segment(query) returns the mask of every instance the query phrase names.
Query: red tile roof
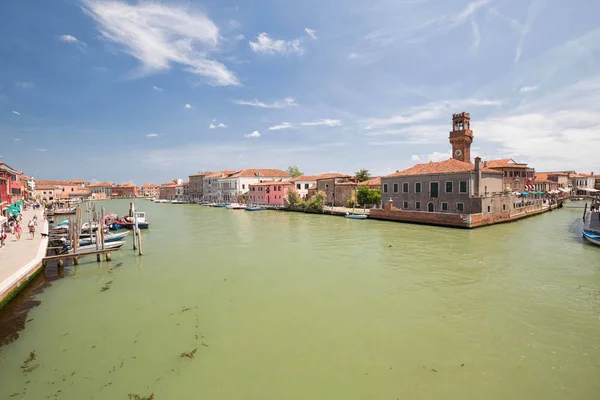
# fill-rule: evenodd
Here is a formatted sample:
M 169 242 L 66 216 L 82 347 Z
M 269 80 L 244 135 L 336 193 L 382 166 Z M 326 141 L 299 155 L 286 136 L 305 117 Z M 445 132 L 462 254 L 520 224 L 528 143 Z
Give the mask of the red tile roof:
M 146 183 L 142 185 L 143 189 L 145 187 L 158 187 L 158 185 L 156 184 L 150 184 Z
M 325 173 L 323 174 L 316 175 L 310 176 L 301 176 L 293 179 L 292 181 L 296 182 L 297 181 L 315 181 L 321 179 L 342 178 L 350 177 L 350 175 L 348 175 L 340 173 Z
M 36 185 L 35 191 L 43 190 L 53 190 L 57 189 L 57 187 L 52 185 Z
M 113 185 L 111 183 L 107 182 L 96 182 L 88 185 L 88 187 L 112 187 Z
M 38 180 L 37 179 L 36 184 L 41 185 L 55 185 L 66 186 L 71 185 L 68 181 L 50 180 Z
M 208 174 L 210 175 L 205 176 L 205 178 L 223 178 L 233 174 L 233 173 L 237 171 L 231 170 L 225 170 L 221 171 Z
M 189 177 L 206 176 L 213 174 L 213 172 L 198 172 L 198 173 L 190 175 L 189 176 Z
M 68 182 L 75 184 L 87 183 L 86 181 L 82 180 L 72 180 Z
M 385 176 L 388 177 L 422 175 L 445 174 L 469 172 L 474 171 L 474 165 L 470 163 L 452 159 L 439 162 L 432 162 L 424 164 L 418 164 L 410 168 Z M 502 172 L 481 166 L 481 172 L 502 174 Z
M 359 186 L 381 186 L 381 177 L 376 177 L 369 180 L 361 182 L 358 183 Z
M 527 168 L 527 164 L 517 163 L 512 159 L 508 158 L 507 159 L 503 159 L 493 160 L 486 161 L 488 169 L 489 168 Z
M 570 175 L 571 178 L 586 178 L 593 177 L 594 175 L 582 173 L 578 173 Z
M 288 185 L 293 185 L 293 182 L 289 181 L 262 181 L 264 182 L 255 183 L 248 185 L 251 186 L 269 186 Z
M 290 177 L 289 173 L 285 171 L 276 169 L 242 169 L 244 170 L 237 171 L 227 178 L 250 177 Z
M 548 180 L 549 173 L 537 173 L 536 171 L 535 176 L 535 181 L 544 181 Z

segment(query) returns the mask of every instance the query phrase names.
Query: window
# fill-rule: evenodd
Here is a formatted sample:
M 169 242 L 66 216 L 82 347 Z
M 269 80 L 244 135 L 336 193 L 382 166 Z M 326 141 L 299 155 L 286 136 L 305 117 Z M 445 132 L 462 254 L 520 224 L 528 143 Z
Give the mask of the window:
M 491 206 L 488 206 L 487 209 L 488 214 L 491 210 Z
M 281 191 L 281 186 L 278 186 L 278 189 L 276 190 Z
M 507 177 L 508 176 L 508 172 L 506 171 L 504 171 L 504 177 Z
M 513 171 L 510 171 L 510 177 L 513 177 Z
M 488 193 L 488 191 L 487 186 L 484 186 L 484 193 Z
M 448 193 L 452 193 L 453 191 L 453 182 L 451 181 L 447 181 L 445 184 L 445 192 Z
M 415 204 L 415 208 L 416 210 L 420 210 L 421 208 L 421 202 L 417 201 Z
M 422 185 L 421 182 L 416 182 L 415 185 L 415 193 L 421 193 L 422 189 L 421 190 Z
M 309 184 L 305 184 L 305 189 L 309 189 Z
M 408 209 L 408 201 L 404 201 L 403 203 L 403 207 L 404 209 Z
M 520 171 L 515 171 L 515 177 L 520 177 Z
M 388 193 L 388 185 L 389 184 L 385 183 L 383 185 L 383 193 Z
M 403 193 L 408 193 L 409 191 L 409 183 L 403 183 Z
M 442 202 L 442 211 L 448 211 L 448 203 L 446 202 Z
M 503 204 L 503 210 L 506 211 L 506 204 Z
M 459 184 L 459 192 L 463 194 L 466 193 L 467 193 L 467 181 L 460 181 Z
M 398 193 L 399 189 L 399 185 L 398 183 L 394 183 L 393 186 L 393 191 L 394 193 Z
M 428 204 L 428 212 L 434 212 L 435 208 L 433 203 L 431 202 L 429 203 Z
M 72 193 L 74 190 L 74 188 L 71 188 Z
M 245 189 L 245 184 L 242 184 L 242 189 Z
M 430 196 L 431 198 L 435 198 L 439 197 L 439 182 L 430 182 Z
M 297 184 L 296 186 L 298 190 L 301 190 L 301 184 Z
M 464 203 L 460 203 L 460 202 L 456 204 L 456 208 L 457 212 L 463 212 L 464 210 Z

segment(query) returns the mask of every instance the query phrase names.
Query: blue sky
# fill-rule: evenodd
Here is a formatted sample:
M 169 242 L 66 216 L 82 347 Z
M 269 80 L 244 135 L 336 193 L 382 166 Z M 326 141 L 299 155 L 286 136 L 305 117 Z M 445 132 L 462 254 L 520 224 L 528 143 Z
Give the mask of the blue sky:
M 502 0 L 258 1 L 170 1 L 154 2 L 83 0 L 5 0 L 0 5 L 0 153 L 3 161 L 40 179 L 76 179 L 159 183 L 199 171 L 256 167 L 284 168 L 294 163 L 307 173 L 369 169 L 376 174 L 387 174 L 419 162 L 449 158 L 448 134 L 452 112 L 470 111 L 476 138 L 471 153 L 485 158 L 512 157 L 539 170 L 562 169 L 600 172 L 600 3 L 594 0 L 559 3 L 546 0 Z

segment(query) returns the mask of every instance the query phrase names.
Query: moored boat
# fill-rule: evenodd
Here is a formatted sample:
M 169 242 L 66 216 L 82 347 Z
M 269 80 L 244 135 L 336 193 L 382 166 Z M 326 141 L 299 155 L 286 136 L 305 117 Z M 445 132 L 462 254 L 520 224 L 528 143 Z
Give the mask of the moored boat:
M 230 204 L 225 207 L 228 209 L 238 210 L 245 209 L 248 207 L 245 204 L 233 203 Z
M 266 210 L 266 208 L 261 206 L 249 206 L 244 210 L 249 211 L 261 211 Z
M 110 234 L 109 234 L 104 237 L 104 243 L 108 243 L 112 242 L 119 241 L 125 238 L 129 233 L 128 231 L 120 233 Z M 93 241 L 89 237 L 84 239 L 80 238 L 79 240 L 79 244 L 80 246 L 84 246 L 94 244 L 96 243 L 96 239 L 95 237 Z
M 351 214 L 347 213 L 345 216 L 346 218 L 353 219 L 367 219 L 368 216 L 365 214 Z
M 595 233 L 590 231 L 583 230 L 582 233 L 583 233 L 583 237 L 589 242 L 598 246 L 600 246 L 600 234 Z
M 129 229 L 133 229 L 136 221 L 137 219 L 137 227 L 140 229 L 147 229 L 149 228 L 149 224 L 146 219 L 145 212 L 134 212 L 135 220 L 134 217 L 127 216 L 123 218 L 124 226 L 125 228 Z

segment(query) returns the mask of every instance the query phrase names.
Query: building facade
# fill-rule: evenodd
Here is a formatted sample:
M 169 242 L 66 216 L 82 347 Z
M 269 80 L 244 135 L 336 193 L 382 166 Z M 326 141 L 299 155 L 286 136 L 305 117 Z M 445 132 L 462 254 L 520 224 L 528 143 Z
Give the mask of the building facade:
M 334 177 L 317 178 L 316 188 L 312 190 L 317 192 L 322 190 L 326 195 L 325 204 L 335 206 L 346 206 L 347 200 L 354 198 L 356 190 L 356 183 L 351 175 L 340 174 L 340 176 Z M 309 189 L 310 195 L 314 193 Z
M 531 168 L 526 164 L 518 163 L 513 159 L 500 159 L 498 160 L 494 160 L 484 161 L 484 167 L 490 168 L 499 171 L 503 173 L 503 186 L 505 191 L 513 192 L 534 191 L 535 175 L 535 169 Z
M 113 184 L 106 182 L 95 182 L 97 183 L 92 183 L 87 186 L 91 193 L 93 197 L 102 197 L 110 199 L 112 196 L 113 188 Z M 97 195 L 102 194 L 99 196 Z
M 202 201 L 204 194 L 204 181 L 205 177 L 212 174 L 211 172 L 200 172 L 189 176 L 189 186 L 187 196 L 187 201 L 195 202 Z
M 593 172 L 591 174 L 579 173 L 580 174 L 574 173 L 569 175 L 569 181 L 573 196 L 574 195 L 580 196 L 593 195 L 596 193 L 596 177 Z
M 58 201 L 62 199 L 62 187 L 58 186 L 48 185 L 38 185 L 37 184 L 34 197 L 39 201 L 43 203 L 52 203 Z
M 291 177 L 288 172 L 276 169 L 243 169 L 217 181 L 218 190 L 224 202 L 244 202 L 244 196 L 249 192 L 251 184 L 259 183 L 265 181 L 278 181 L 289 180 Z
M 135 184 L 131 183 L 127 183 L 123 184 L 120 184 L 113 186 L 112 197 L 117 198 L 133 198 L 138 196 L 138 188 Z
M 159 194 L 159 186 L 156 184 L 146 183 L 141 186 L 139 194 L 143 197 L 150 198 L 158 198 Z
M 16 201 L 20 195 L 20 187 L 17 192 L 17 186 L 20 186 L 19 172 L 3 162 L 0 162 L 0 211 L 2 211 Z
M 347 177 L 347 175 L 338 173 L 327 173 L 323 174 L 309 176 L 302 176 L 295 178 L 291 180 L 294 184 L 294 188 L 300 197 L 305 200 L 309 198 L 309 189 L 314 186 L 316 187 L 318 179 L 322 179 L 343 177 Z
M 225 170 L 221 171 L 207 174 L 203 179 L 202 201 L 211 202 L 223 202 L 223 196 L 220 191 L 219 184 L 219 180 L 226 178 L 236 172 L 232 170 Z
M 159 187 L 159 199 L 164 200 L 176 200 L 176 187 L 183 184 L 181 179 L 176 179 L 165 183 Z
M 284 206 L 289 191 L 293 186 L 295 184 L 290 181 L 262 181 L 264 182 L 249 184 L 248 202 L 252 204 L 280 207 Z

